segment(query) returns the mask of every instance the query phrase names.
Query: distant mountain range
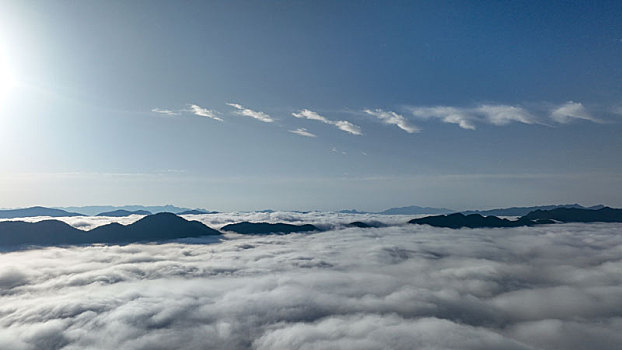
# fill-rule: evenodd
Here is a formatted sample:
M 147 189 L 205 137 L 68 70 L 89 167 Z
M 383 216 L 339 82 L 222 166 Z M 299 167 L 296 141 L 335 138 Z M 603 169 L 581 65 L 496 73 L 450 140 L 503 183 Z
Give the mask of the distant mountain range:
M 144 210 L 129 211 L 125 210 L 114 210 L 116 211 L 105 212 L 97 214 L 96 216 L 117 217 L 124 217 L 132 215 L 152 215 L 152 213 L 148 211 Z
M 33 223 L 18 221 L 8 221 L 0 222 L 0 246 L 38 245 L 42 246 L 104 243 L 111 244 L 166 240 L 213 235 L 220 235 L 221 233 L 197 221 L 189 221 L 171 213 L 160 213 L 148 216 L 128 225 L 122 225 L 118 223 L 113 223 L 97 227 L 89 231 L 83 231 L 57 220 L 46 220 Z
M 560 208 L 590 209 L 591 210 L 601 209 L 605 207 L 604 205 L 597 205 L 589 207 L 585 207 L 575 203 L 576 204 L 549 205 L 542 206 L 520 207 L 502 208 L 498 209 L 482 210 L 474 210 L 464 211 L 460 213 L 467 215 L 472 214 L 479 214 L 485 216 L 493 215 L 496 216 L 522 216 L 536 210 L 550 210 Z
M 216 214 L 220 212 L 216 211 L 212 211 L 196 210 L 187 210 L 185 211 L 184 211 L 176 213 L 178 215 L 192 215 L 211 214 Z
M 116 211 L 116 210 L 137 211 L 141 210 L 146 211 L 153 213 L 167 212 L 172 213 L 178 213 L 186 211 L 191 210 L 190 208 L 178 207 L 173 205 L 155 206 L 133 205 L 127 205 L 123 206 L 84 206 L 62 207 L 57 208 L 59 209 L 81 213 L 90 216 L 94 216 L 100 213 Z
M 432 214 L 442 214 L 455 212 L 455 210 L 444 208 L 422 207 L 413 205 L 413 206 L 398 207 L 394 208 L 387 209 L 383 211 L 377 212 L 360 211 L 355 209 L 341 210 L 337 212 L 347 214 L 369 214 L 392 215 L 409 215 Z
M 31 217 L 41 216 L 58 217 L 64 217 L 83 216 L 83 214 L 72 212 L 65 211 L 65 210 L 49 208 L 38 206 L 33 207 L 19 209 L 0 210 L 0 218 L 6 219 L 10 218 Z
M 549 210 L 535 210 L 515 220 L 502 219 L 495 216 L 483 216 L 480 214 L 473 214 L 465 215 L 461 213 L 456 213 L 448 215 L 429 216 L 410 220 L 409 223 L 414 224 L 424 224 L 437 227 L 454 228 L 496 228 L 507 227 L 530 226 L 542 224 L 564 223 L 577 222 L 585 223 L 600 222 L 622 222 L 622 209 L 616 209 L 604 207 L 599 209 L 577 208 L 557 208 Z
M 467 215 L 472 214 L 479 214 L 483 216 L 487 216 L 491 215 L 498 216 L 523 216 L 535 210 L 549 210 L 558 208 L 599 209 L 606 207 L 603 205 L 597 205 L 589 207 L 585 207 L 578 204 L 564 204 L 560 205 L 550 205 L 540 206 L 503 208 L 484 210 L 473 210 L 463 211 L 459 213 Z M 409 206 L 392 208 L 377 212 L 360 211 L 355 209 L 341 210 L 337 212 L 347 214 L 369 214 L 392 215 L 411 215 L 434 214 L 446 214 L 455 213 L 459 211 L 446 208 L 424 207 L 412 205 L 414 206 Z

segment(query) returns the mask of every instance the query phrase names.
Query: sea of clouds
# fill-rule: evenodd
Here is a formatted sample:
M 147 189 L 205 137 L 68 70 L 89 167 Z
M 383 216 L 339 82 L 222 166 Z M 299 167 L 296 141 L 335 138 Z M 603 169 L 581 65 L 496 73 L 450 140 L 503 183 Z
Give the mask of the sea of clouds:
M 236 221 L 281 221 L 318 223 L 335 229 L 321 233 L 263 236 L 226 235 L 221 238 L 197 238 L 159 244 L 135 244 L 120 246 L 53 247 L 0 253 L 0 349 L 319 349 L 619 349 L 622 339 L 622 224 L 564 224 L 502 229 L 468 229 L 454 230 L 415 225 L 404 225 L 366 229 L 341 227 L 347 221 L 379 218 L 326 213 L 230 213 L 196 217 L 215 228 Z M 398 217 L 385 219 L 403 224 L 409 217 Z M 71 218 L 94 224 L 87 218 Z

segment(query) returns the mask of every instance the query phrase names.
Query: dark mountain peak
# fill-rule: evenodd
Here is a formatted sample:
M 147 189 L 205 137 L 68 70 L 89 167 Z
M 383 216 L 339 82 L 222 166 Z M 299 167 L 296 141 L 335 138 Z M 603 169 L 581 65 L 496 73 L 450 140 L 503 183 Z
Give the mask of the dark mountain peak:
M 465 215 L 461 213 L 456 213 L 448 215 L 429 216 L 422 218 L 410 220 L 409 223 L 418 224 L 425 224 L 438 227 L 457 228 L 465 227 L 474 228 L 510 227 L 540 225 L 541 224 L 551 224 L 559 222 L 581 222 L 585 223 L 598 222 L 622 222 L 622 209 L 615 209 L 607 207 L 595 210 L 593 209 L 566 207 L 554 208 L 556 209 L 547 210 L 537 209 L 525 215 L 514 221 L 499 218 L 495 216 L 483 216 L 479 214 L 475 214 Z
M 599 209 L 560 208 L 549 210 L 536 210 L 529 213 L 520 219 L 531 220 L 552 220 L 564 222 L 622 222 L 622 209 L 616 209 L 608 207 L 604 207 Z
M 215 211 L 207 211 L 195 209 L 191 210 L 188 210 L 177 213 L 177 215 L 192 215 L 211 214 L 216 214 L 219 212 Z
M 501 219 L 494 216 L 489 216 L 485 217 L 479 214 L 475 214 L 465 215 L 461 213 L 453 213 L 455 214 L 432 216 L 410 220 L 409 223 L 414 224 L 425 224 L 436 227 L 459 228 L 466 227 L 470 228 L 489 227 L 489 228 L 496 227 L 511 227 L 515 226 L 513 222 L 506 219 Z
M 303 232 L 318 231 L 319 229 L 313 225 L 308 224 L 302 225 L 297 225 L 281 223 L 270 223 L 260 222 L 258 223 L 244 222 L 226 225 L 220 230 L 227 231 L 231 231 L 242 234 L 269 234 L 278 233 L 285 234 L 299 232 Z
M 348 224 L 346 225 L 349 227 L 368 228 L 375 228 L 384 227 L 387 225 L 377 221 L 365 222 L 359 221 L 355 221 Z
M 210 235 L 220 235 L 220 232 L 212 229 L 198 221 L 189 221 L 171 213 L 159 213 L 154 215 L 147 216 L 131 224 L 125 226 L 118 223 L 112 223 L 97 227 L 89 231 L 83 231 L 75 228 L 63 222 L 55 220 L 48 220 L 32 223 L 17 221 L 0 222 L 0 245 L 8 246 L 25 245 L 56 245 L 102 243 L 128 243 L 144 241 L 158 241 Z

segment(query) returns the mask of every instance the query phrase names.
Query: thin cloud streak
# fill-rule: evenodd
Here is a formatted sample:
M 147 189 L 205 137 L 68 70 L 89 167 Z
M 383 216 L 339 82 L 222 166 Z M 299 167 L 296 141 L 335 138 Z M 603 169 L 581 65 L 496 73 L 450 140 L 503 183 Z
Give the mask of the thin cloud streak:
M 225 103 L 228 105 L 236 109 L 234 113 L 239 115 L 248 117 L 256 119 L 263 122 L 269 123 L 274 122 L 273 118 L 264 112 L 251 110 L 246 108 L 239 104 L 235 103 Z
M 409 133 L 414 133 L 421 132 L 419 128 L 410 124 L 403 116 L 392 111 L 385 111 L 381 109 L 369 110 L 371 109 L 365 109 L 364 112 L 381 120 L 386 124 L 395 125 L 401 129 Z
M 167 109 L 153 108 L 151 111 L 155 113 L 157 113 L 172 116 L 176 116 L 180 114 L 181 113 L 177 112 Z
M 287 130 L 291 133 L 293 133 L 302 136 L 314 138 L 316 135 L 310 132 L 309 132 L 304 128 L 298 128 L 294 130 Z
M 363 135 L 360 127 L 348 121 L 341 120 L 335 121 L 330 120 L 322 116 L 317 113 L 307 109 L 304 109 L 297 112 L 292 113 L 292 117 L 293 116 L 300 119 L 306 119 L 318 121 L 326 124 L 335 126 L 339 129 L 345 132 L 355 135 Z
M 472 130 L 476 130 L 476 124 L 488 124 L 498 126 L 504 126 L 512 123 L 533 124 L 538 124 L 547 125 L 546 121 L 551 120 L 560 124 L 566 124 L 578 119 L 601 123 L 603 121 L 590 115 L 588 111 L 584 108 L 582 104 L 570 101 L 554 108 L 549 115 L 543 118 L 535 115 L 522 107 L 516 106 L 497 104 L 499 105 L 483 104 L 473 108 L 448 106 L 419 107 L 415 106 L 407 107 L 410 113 L 415 117 L 422 120 L 437 119 L 445 123 L 455 124 L 464 129 Z
M 217 116 L 217 112 L 209 109 L 203 108 L 195 104 L 191 104 L 190 107 L 190 111 L 195 115 L 205 117 L 222 122 L 224 120 Z

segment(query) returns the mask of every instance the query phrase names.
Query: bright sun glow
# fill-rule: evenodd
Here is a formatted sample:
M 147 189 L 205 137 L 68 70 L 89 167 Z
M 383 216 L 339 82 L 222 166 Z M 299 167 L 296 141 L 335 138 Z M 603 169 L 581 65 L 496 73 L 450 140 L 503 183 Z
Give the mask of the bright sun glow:
M 16 85 L 16 81 L 14 71 L 4 51 L 0 50 L 0 101 L 4 99 L 15 85 Z

